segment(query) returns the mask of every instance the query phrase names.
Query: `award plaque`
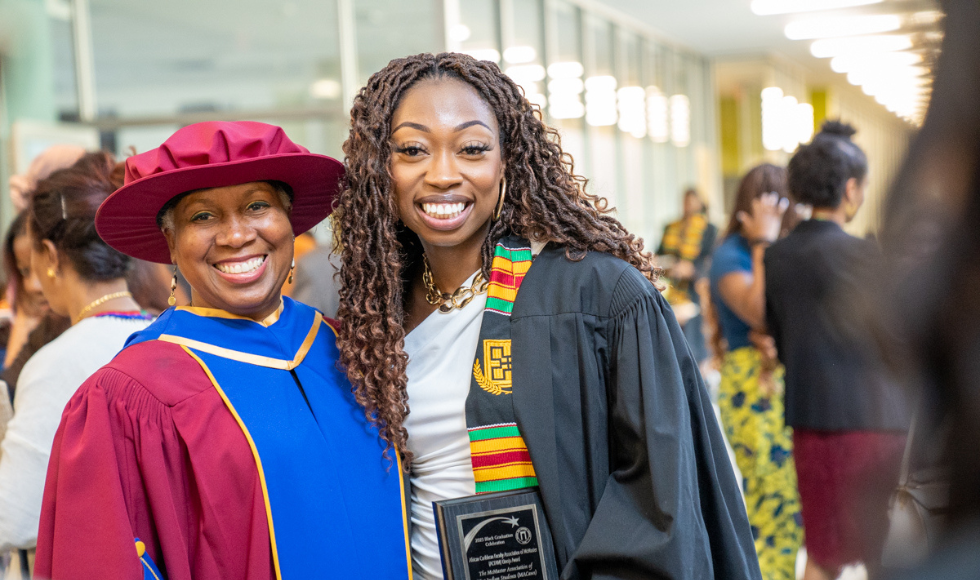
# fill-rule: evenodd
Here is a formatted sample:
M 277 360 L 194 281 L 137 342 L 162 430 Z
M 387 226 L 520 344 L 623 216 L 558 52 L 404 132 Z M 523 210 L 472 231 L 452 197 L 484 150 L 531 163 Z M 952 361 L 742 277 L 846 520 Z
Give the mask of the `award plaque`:
M 544 515 L 540 498 L 536 488 L 484 494 L 433 503 L 445 580 L 559 580 L 551 534 Z

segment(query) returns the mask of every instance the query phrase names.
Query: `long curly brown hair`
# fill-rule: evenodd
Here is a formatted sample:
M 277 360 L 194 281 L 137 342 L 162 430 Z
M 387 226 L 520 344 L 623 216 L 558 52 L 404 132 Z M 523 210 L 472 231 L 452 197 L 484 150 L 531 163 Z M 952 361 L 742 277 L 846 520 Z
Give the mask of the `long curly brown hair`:
M 608 214 L 606 199 L 585 192 L 586 179 L 573 173 L 573 157 L 562 151 L 558 132 L 544 125 L 539 108 L 528 103 L 521 88 L 501 72 L 495 64 L 458 53 L 419 54 L 391 61 L 385 68 L 374 74 L 353 101 L 350 135 L 343 145 L 349 187 L 340 195 L 334 215 L 339 230 L 342 264 L 340 273 L 339 334 L 340 360 L 353 386 L 355 396 L 388 445 L 386 453 L 395 445 L 405 459 L 406 469 L 411 461 L 404 422 L 409 412 L 406 370 L 408 357 L 404 350 L 406 289 L 419 272 L 423 249 L 417 236 L 400 222 L 389 169 L 391 119 L 405 93 L 419 81 L 453 77 L 474 87 L 495 113 L 500 133 L 507 186 L 503 207 L 482 247 L 484 277 L 488 278 L 493 249 L 500 238 L 512 233 L 533 240 L 548 240 L 564 247 L 568 260 L 581 260 L 588 251 L 605 252 L 625 260 L 654 280 L 657 273 L 641 242 Z

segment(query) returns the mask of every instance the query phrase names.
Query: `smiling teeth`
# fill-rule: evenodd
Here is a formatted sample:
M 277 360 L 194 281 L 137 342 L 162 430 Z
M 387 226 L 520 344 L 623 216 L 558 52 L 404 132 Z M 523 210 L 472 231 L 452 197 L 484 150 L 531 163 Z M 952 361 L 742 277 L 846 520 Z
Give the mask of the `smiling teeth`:
M 231 263 L 219 263 L 214 266 L 225 274 L 240 274 L 253 272 L 263 264 L 265 257 L 263 256 L 243 262 Z
M 457 217 L 466 207 L 466 203 L 424 203 L 422 206 L 424 212 L 431 217 L 442 219 L 447 219 Z

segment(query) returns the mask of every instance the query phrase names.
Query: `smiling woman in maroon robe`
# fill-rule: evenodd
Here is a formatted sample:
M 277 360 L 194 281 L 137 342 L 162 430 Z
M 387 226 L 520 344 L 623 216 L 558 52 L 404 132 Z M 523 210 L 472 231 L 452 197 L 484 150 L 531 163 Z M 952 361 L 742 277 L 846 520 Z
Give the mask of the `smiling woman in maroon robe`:
M 165 578 L 172 580 L 357 578 L 367 565 L 378 578 L 409 578 L 404 487 L 396 456 L 386 459 L 378 432 L 354 400 L 347 379 L 337 368 L 338 354 L 332 324 L 313 308 L 280 296 L 282 285 L 291 274 L 293 238 L 326 218 L 343 173 L 339 163 L 293 144 L 280 128 L 260 123 L 199 123 L 180 130 L 157 149 L 128 159 L 125 185 L 102 204 L 96 222 L 101 238 L 118 250 L 140 259 L 175 264 L 191 285 L 191 307 L 168 308 L 149 328 L 130 337 L 125 349 L 84 383 L 66 407 L 53 447 L 44 496 L 35 569 L 36 576 L 55 580 Z

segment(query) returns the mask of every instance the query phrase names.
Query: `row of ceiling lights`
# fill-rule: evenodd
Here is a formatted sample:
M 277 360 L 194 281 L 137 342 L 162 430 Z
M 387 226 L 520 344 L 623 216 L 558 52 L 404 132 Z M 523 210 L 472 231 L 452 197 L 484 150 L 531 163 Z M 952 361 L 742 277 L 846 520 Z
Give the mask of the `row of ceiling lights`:
M 513 46 L 503 52 L 504 72 L 523 88 L 528 100 L 544 109 L 555 119 L 571 119 L 584 118 L 587 124 L 593 126 L 617 126 L 623 131 L 637 138 L 648 137 L 656 143 L 670 142 L 677 147 L 686 147 L 690 142 L 690 103 L 687 95 L 677 94 L 667 97 L 658 87 L 620 86 L 614 76 L 600 75 L 584 78 L 584 66 L 576 61 L 554 62 L 546 68 L 538 63 L 537 51 L 532 46 Z M 500 63 L 502 55 L 495 49 L 476 49 L 463 51 L 475 58 Z M 546 92 L 541 84 L 547 77 Z
M 925 0 L 904 0 L 876 7 L 870 5 L 883 4 L 884 0 L 753 0 L 751 7 L 754 13 L 761 15 L 787 14 L 868 7 L 862 10 L 875 9 L 873 13 L 838 12 L 830 15 L 811 16 L 790 22 L 785 27 L 785 35 L 792 40 L 813 40 L 809 50 L 816 58 L 829 58 L 832 71 L 846 74 L 848 80 L 894 113 L 912 123 L 921 124 L 931 91 L 932 71 L 942 33 L 939 27 L 944 15 Z M 887 13 L 881 9 L 893 8 L 895 13 Z

